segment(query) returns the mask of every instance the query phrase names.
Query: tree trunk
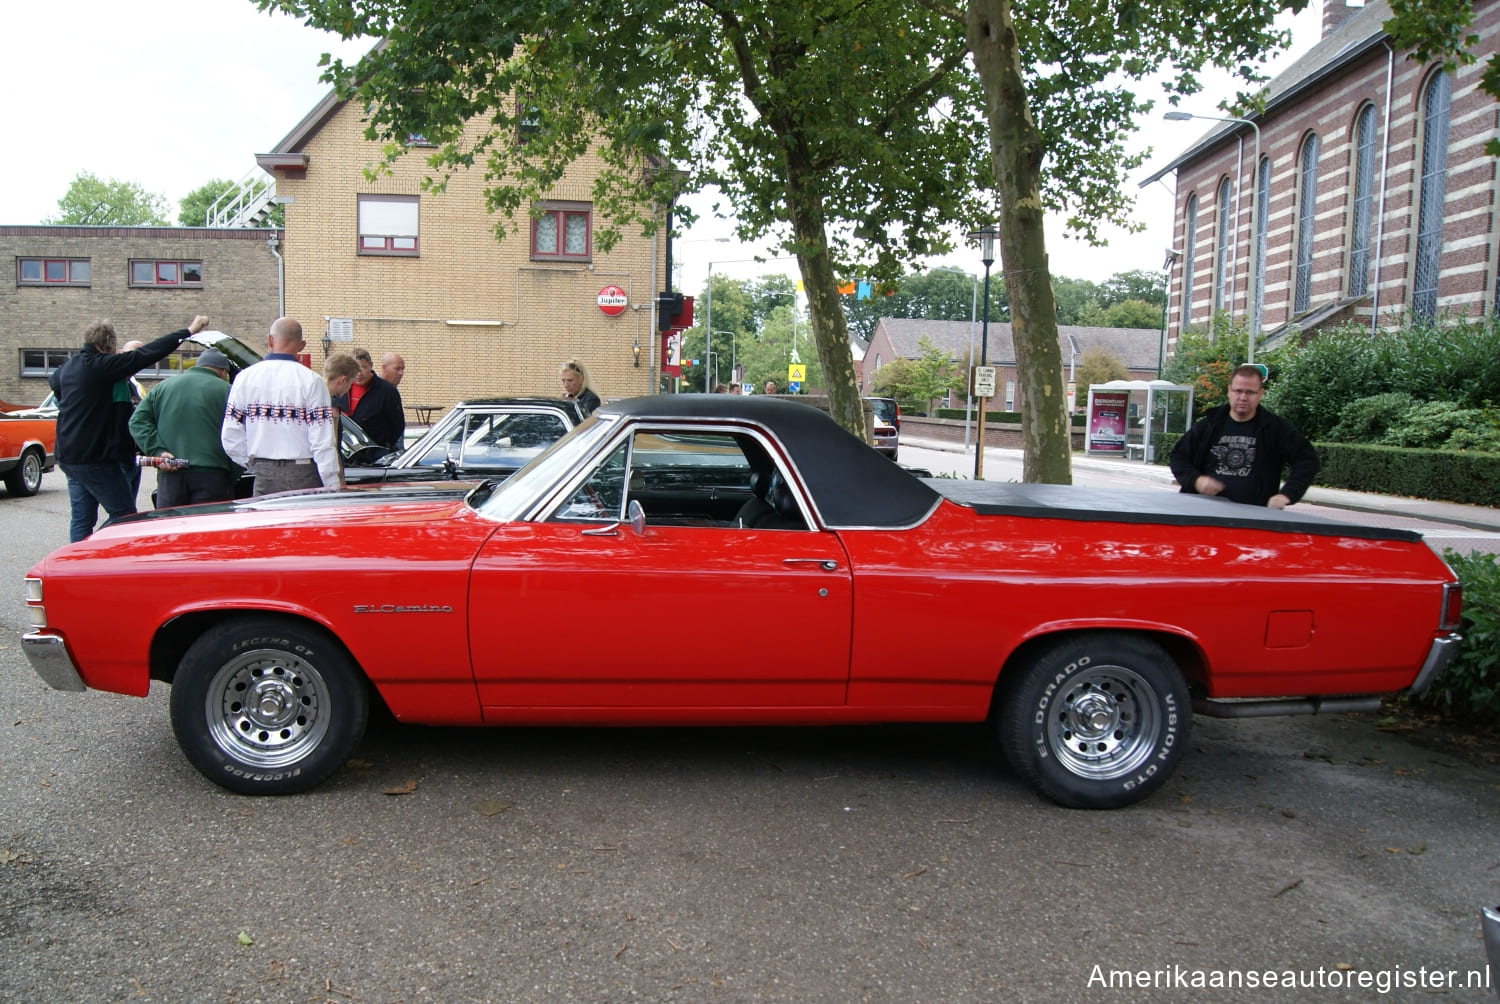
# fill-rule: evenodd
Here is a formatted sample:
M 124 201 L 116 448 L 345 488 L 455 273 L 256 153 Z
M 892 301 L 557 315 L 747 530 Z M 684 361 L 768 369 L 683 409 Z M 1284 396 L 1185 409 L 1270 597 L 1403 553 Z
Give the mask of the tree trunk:
M 864 442 L 869 442 L 862 402 L 854 370 L 847 326 L 829 253 L 822 205 L 811 186 L 812 171 L 793 155 L 788 155 L 788 187 L 787 208 L 792 226 L 799 267 L 808 301 L 813 338 L 827 388 L 830 414 L 839 425 Z
M 1044 151 L 1032 118 L 1021 72 L 1019 46 L 1012 18 L 1012 0 L 970 0 L 967 12 L 968 39 L 984 89 L 994 175 L 1001 202 L 999 229 L 1000 256 L 1011 310 L 1021 401 L 1023 444 L 1023 480 L 1029 483 L 1071 484 L 1071 436 L 1067 414 L 1060 342 L 1044 236 L 1039 180 Z

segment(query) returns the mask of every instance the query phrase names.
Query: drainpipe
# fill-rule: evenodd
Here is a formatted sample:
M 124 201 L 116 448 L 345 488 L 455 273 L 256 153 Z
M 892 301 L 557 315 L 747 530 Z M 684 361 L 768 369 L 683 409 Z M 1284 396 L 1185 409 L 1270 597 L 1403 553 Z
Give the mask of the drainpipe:
M 278 250 L 279 240 L 273 229 L 267 240 L 267 248 L 277 261 L 278 299 L 278 318 L 285 315 L 284 274 L 284 259 Z
M 1380 176 L 1380 186 L 1377 209 L 1372 284 L 1372 309 L 1371 332 L 1372 336 L 1378 332 L 1382 245 L 1384 224 L 1384 211 L 1388 182 L 1387 164 L 1390 141 L 1390 117 L 1392 98 L 1393 65 L 1396 54 L 1387 39 L 1383 43 L 1388 53 L 1385 92 L 1385 104 L 1383 120 L 1382 157 Z

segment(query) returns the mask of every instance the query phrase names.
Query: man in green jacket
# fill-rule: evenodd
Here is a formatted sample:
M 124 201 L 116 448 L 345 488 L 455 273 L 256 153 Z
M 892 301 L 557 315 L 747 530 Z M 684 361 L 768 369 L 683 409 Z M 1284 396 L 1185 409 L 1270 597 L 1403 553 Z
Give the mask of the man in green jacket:
M 180 375 L 169 378 L 146 394 L 129 421 L 130 432 L 143 454 L 187 461 L 185 469 L 158 468 L 156 499 L 157 508 L 233 499 L 241 470 L 226 454 L 219 438 L 229 392 L 228 359 L 212 347 L 199 355 L 195 365 Z

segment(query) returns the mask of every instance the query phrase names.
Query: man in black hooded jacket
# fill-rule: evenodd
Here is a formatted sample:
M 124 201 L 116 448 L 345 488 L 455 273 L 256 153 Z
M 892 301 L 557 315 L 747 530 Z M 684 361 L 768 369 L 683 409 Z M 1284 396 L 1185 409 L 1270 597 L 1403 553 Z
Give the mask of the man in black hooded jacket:
M 70 541 L 80 541 L 92 533 L 100 504 L 105 508 L 108 522 L 137 511 L 127 472 L 133 468 L 136 447 L 128 427 L 132 405 L 128 378 L 173 353 L 183 340 L 207 327 L 208 317 L 198 314 L 187 328 L 175 331 L 131 351 L 117 352 L 117 336 L 111 321 L 96 321 L 85 330 L 85 347 L 50 375 L 49 384 L 58 397 L 56 452 L 57 462 L 67 479 L 71 514 Z
M 1183 492 L 1223 497 L 1235 502 L 1281 509 L 1298 501 L 1309 487 L 1319 465 L 1317 455 L 1306 439 L 1292 424 L 1259 405 L 1264 388 L 1261 368 L 1248 363 L 1235 369 L 1230 380 L 1227 403 L 1209 411 L 1173 447 L 1169 465 Z M 1291 468 L 1284 484 L 1280 479 L 1287 464 Z

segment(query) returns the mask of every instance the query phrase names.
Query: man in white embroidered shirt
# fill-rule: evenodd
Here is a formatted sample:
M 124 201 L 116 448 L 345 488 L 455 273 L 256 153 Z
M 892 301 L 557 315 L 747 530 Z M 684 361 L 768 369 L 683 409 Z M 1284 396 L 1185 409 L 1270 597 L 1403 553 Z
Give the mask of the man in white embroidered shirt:
M 305 346 L 300 322 L 283 316 L 272 323 L 267 341 L 270 352 L 262 361 L 240 372 L 231 387 L 221 431 L 221 442 L 228 457 L 254 474 L 254 495 L 324 486 L 332 488 L 342 487 L 334 411 L 324 378 L 296 358 Z

